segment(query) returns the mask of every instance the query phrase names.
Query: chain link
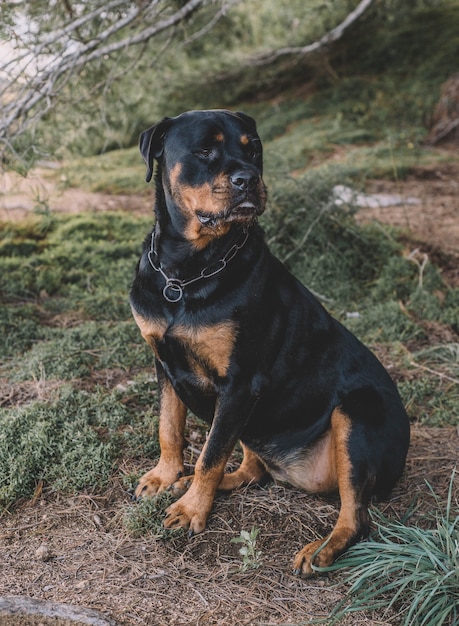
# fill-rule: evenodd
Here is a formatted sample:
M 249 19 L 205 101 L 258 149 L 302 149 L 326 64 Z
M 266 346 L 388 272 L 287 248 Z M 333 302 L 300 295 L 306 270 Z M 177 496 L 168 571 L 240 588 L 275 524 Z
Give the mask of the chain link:
M 151 266 L 154 270 L 162 275 L 166 282 L 162 292 L 163 296 L 168 302 L 173 303 L 180 301 L 183 296 L 183 288 L 200 280 L 210 278 L 216 275 L 225 269 L 228 263 L 235 257 L 238 252 L 246 243 L 249 235 L 248 230 L 244 232 L 244 238 L 241 243 L 233 245 L 224 256 L 224 257 L 208 268 L 204 268 L 198 276 L 187 280 L 183 280 L 176 278 L 167 276 L 160 263 L 155 244 L 156 236 L 156 230 L 153 230 L 151 237 L 150 249 L 148 253 L 148 259 Z

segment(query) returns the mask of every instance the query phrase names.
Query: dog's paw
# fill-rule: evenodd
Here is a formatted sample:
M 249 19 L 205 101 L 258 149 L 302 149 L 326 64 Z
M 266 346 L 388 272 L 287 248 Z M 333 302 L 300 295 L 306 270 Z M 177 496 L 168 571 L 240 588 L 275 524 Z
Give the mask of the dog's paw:
M 182 528 L 188 531 L 190 537 L 203 531 L 206 525 L 208 513 L 204 508 L 199 506 L 195 499 L 187 498 L 188 493 L 181 498 L 166 509 L 166 516 L 164 522 L 165 528 L 175 529 Z
M 312 564 L 317 567 L 326 567 L 332 564 L 335 557 L 334 550 L 327 545 L 324 545 L 327 539 L 321 539 L 308 544 L 301 550 L 295 556 L 293 569 L 295 574 L 301 575 L 305 577 L 310 577 L 318 573 L 313 569 Z M 325 546 L 318 552 L 317 552 L 322 546 Z
M 181 475 L 181 470 L 173 470 L 161 468 L 159 463 L 155 468 L 144 474 L 139 480 L 134 492 L 134 499 L 139 499 L 145 497 L 149 497 L 154 496 L 168 489 Z
M 193 480 L 192 474 L 187 476 L 183 476 L 168 486 L 168 491 L 176 498 L 183 496 L 187 492 L 191 485 Z

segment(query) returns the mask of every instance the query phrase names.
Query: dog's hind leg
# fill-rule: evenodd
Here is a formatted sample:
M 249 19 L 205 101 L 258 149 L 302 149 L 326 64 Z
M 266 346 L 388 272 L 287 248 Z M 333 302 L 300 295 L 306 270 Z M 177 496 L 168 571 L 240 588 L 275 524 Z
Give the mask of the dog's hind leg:
M 243 452 L 243 459 L 238 469 L 233 472 L 224 474 L 222 479 L 217 488 L 220 491 L 230 491 L 244 486 L 257 484 L 263 480 L 268 474 L 264 465 L 258 456 L 240 441 Z M 181 497 L 190 487 L 193 480 L 193 475 L 181 477 L 170 486 L 169 490 L 174 497 Z
M 241 446 L 243 451 L 243 459 L 238 469 L 233 472 L 224 474 L 224 475 L 218 487 L 219 490 L 228 491 L 251 484 L 255 484 L 261 481 L 267 474 L 266 468 L 258 456 L 250 449 L 241 442 Z
M 338 486 L 341 503 L 341 507 L 336 525 L 329 536 L 306 545 L 296 556 L 294 560 L 294 572 L 308 576 L 314 573 L 312 563 L 318 567 L 326 567 L 332 564 L 336 558 L 357 541 L 368 534 L 368 518 L 367 503 L 362 497 L 364 490 L 354 485 L 353 468 L 349 452 L 349 438 L 351 430 L 351 420 L 339 409 L 334 410 L 331 420 L 331 442 L 335 468 L 331 471 L 336 472 L 336 479 Z

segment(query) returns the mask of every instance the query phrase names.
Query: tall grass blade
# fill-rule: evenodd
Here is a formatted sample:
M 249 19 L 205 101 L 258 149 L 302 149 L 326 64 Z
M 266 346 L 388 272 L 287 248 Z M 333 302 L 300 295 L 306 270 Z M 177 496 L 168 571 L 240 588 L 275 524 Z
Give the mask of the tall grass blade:
M 372 517 L 377 529 L 371 539 L 353 547 L 331 567 L 321 571 L 346 570 L 345 582 L 348 586 L 346 598 L 337 605 L 327 620 L 327 624 L 335 624 L 346 616 L 358 611 L 372 611 L 383 608 L 396 609 L 401 620 L 399 626 L 457 626 L 459 599 L 459 534 L 458 529 L 459 515 L 453 516 L 453 493 L 457 470 L 453 470 L 443 512 L 438 512 L 434 518 L 431 528 L 422 528 L 389 521 L 379 511 L 372 511 Z M 434 494 L 437 503 L 440 508 L 440 499 Z

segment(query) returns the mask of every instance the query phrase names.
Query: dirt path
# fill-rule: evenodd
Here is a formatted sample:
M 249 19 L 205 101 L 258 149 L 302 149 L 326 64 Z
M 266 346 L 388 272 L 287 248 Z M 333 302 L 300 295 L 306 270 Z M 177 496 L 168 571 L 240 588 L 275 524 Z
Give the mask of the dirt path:
M 58 164 L 51 163 L 31 171 L 26 178 L 10 172 L 0 173 L 0 221 L 18 221 L 26 218 L 38 209 L 44 210 L 45 208 L 58 213 L 78 213 L 89 210 L 102 211 L 110 211 L 123 210 L 144 215 L 151 214 L 152 206 L 152 195 L 112 195 L 101 193 L 95 193 L 75 188 L 66 188 L 60 178 Z
M 356 216 L 359 221 L 375 220 L 401 228 L 406 232 L 407 238 L 415 248 L 417 243 L 421 249 L 436 260 L 445 273 L 446 279 L 459 286 L 459 156 L 455 162 L 446 163 L 432 167 L 421 167 L 405 180 L 394 183 L 386 181 L 371 181 L 368 186 L 368 192 L 374 193 L 398 194 L 405 199 L 414 198 L 420 200 L 418 204 L 406 202 L 399 205 L 371 208 L 361 208 Z M 449 255 L 450 259 L 444 258 Z
M 382 181 L 369 181 L 366 192 L 402 197 L 402 202 L 394 205 L 366 208 L 360 208 L 356 218 L 361 221 L 377 220 L 405 229 L 413 243 L 418 242 L 426 247 L 427 252 L 451 255 L 457 259 L 459 266 L 459 153 L 457 159 L 433 166 L 420 167 L 405 180 L 396 182 Z M 11 173 L 0 174 L 0 220 L 20 220 L 31 214 L 37 208 L 47 207 L 56 212 L 76 213 L 86 210 L 123 210 L 144 215 L 152 214 L 152 194 L 140 195 L 110 195 L 62 187 L 57 164 L 50 164 L 32 171 L 26 179 Z M 414 199 L 419 202 L 411 204 L 407 199 Z M 459 284 L 459 268 L 456 276 Z M 452 149 L 448 154 L 454 158 Z

